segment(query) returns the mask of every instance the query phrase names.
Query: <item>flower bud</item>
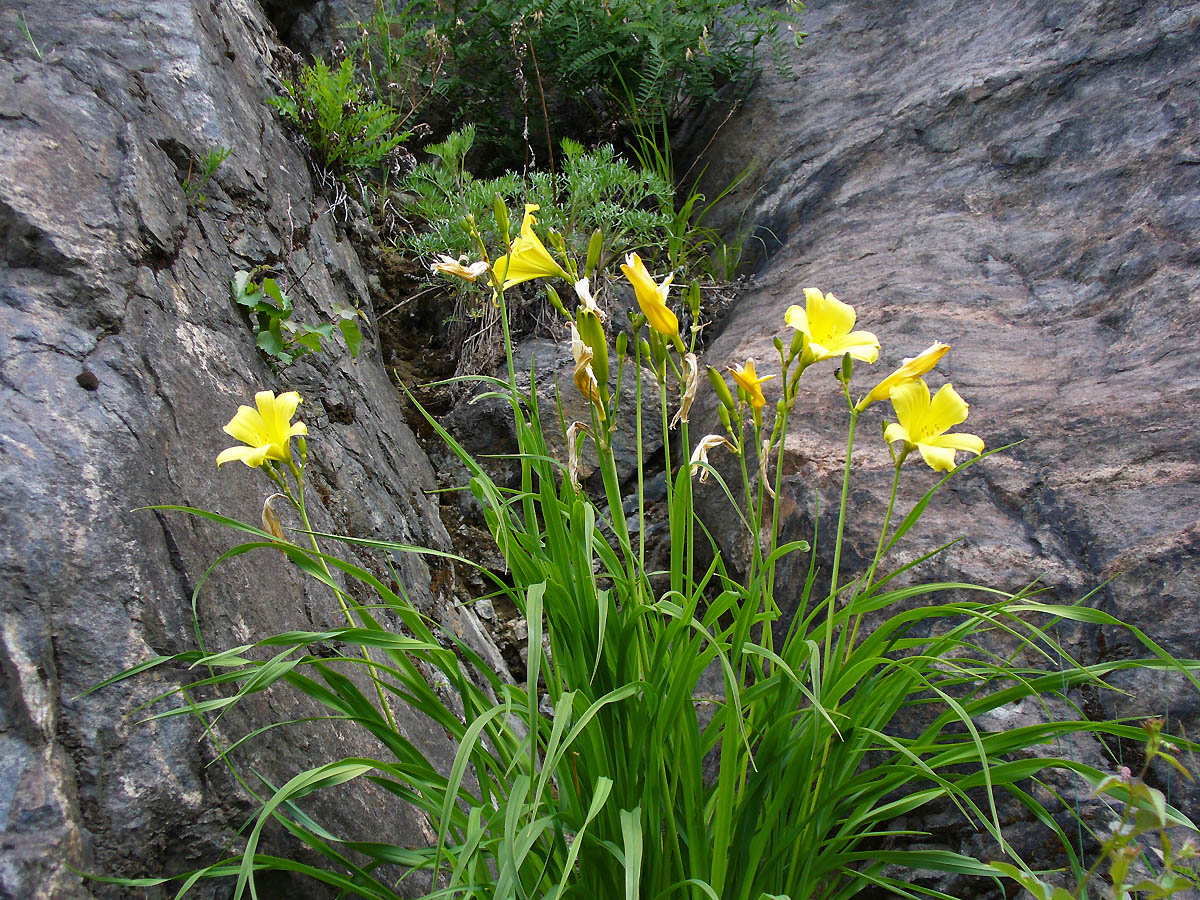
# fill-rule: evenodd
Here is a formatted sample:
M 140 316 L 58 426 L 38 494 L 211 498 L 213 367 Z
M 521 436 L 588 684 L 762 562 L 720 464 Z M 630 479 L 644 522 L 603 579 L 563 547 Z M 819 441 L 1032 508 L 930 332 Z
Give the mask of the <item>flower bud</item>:
M 801 331 L 795 331 L 789 350 L 788 359 L 790 361 L 794 359 L 802 353 L 806 339 L 806 334 Z
M 508 247 L 511 242 L 510 222 L 506 205 L 499 193 L 495 193 L 493 199 L 493 212 L 504 246 Z M 472 217 L 471 224 L 473 228 L 474 221 Z
M 707 369 L 708 377 L 716 395 L 724 408 L 733 409 L 735 405 L 733 398 L 721 374 L 710 365 Z
M 552 285 L 546 283 L 545 287 L 549 301 L 560 314 L 569 319 L 570 315 L 566 309 L 559 294 Z
M 585 266 L 584 275 L 588 277 L 592 274 L 598 264 L 603 245 L 603 233 L 600 228 L 596 228 L 591 236 L 588 247 Z
M 617 336 L 615 343 L 615 352 L 618 359 L 623 358 L 627 352 L 628 346 L 629 336 L 627 332 L 621 331 Z
M 686 297 L 689 309 L 694 321 L 699 315 L 701 300 L 701 290 L 698 282 L 692 281 L 689 285 Z

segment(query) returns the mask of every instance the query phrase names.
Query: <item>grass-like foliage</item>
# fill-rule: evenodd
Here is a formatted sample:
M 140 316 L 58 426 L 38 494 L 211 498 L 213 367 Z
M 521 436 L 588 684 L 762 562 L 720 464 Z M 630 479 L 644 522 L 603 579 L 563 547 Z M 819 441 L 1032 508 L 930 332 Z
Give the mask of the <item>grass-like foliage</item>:
M 431 418 L 429 423 L 462 461 L 507 568 L 480 571 L 528 620 L 528 665 L 524 683 L 508 684 L 465 645 L 442 646 L 425 616 L 377 575 L 327 549 L 342 543 L 389 553 L 433 552 L 394 543 L 314 534 L 304 507 L 305 426 L 291 421 L 300 397 L 262 392 L 225 429 L 243 444 L 220 454 L 264 471 L 304 525 L 288 537 L 272 511 L 261 528 L 195 509 L 184 510 L 245 537 L 220 560 L 281 551 L 306 575 L 327 586 L 348 619 L 345 628 L 282 634 L 216 653 L 199 650 L 147 661 L 121 678 L 167 663 L 184 663 L 207 676 L 183 688 L 191 703 L 159 714 L 219 715 L 250 694 L 284 682 L 378 738 L 385 751 L 377 758 L 349 758 L 298 773 L 281 787 L 266 786 L 241 853 L 181 877 L 183 893 L 200 879 L 229 877 L 244 897 L 264 868 L 307 874 L 347 895 L 379 900 L 403 896 L 392 865 L 426 872 L 437 898 L 845 899 L 872 885 L 909 897 L 931 893 L 905 880 L 904 870 L 923 869 L 1041 883 L 1007 841 L 998 807 L 1012 799 L 1063 845 L 1070 879 L 1085 896 L 1088 865 L 1032 786 L 1051 769 L 1066 769 L 1097 785 L 1111 774 L 1058 753 L 1072 734 L 1143 740 L 1137 725 L 1073 715 L 996 731 L 983 725 L 988 713 L 1049 698 L 1070 711 L 1082 685 L 1103 691 L 1105 675 L 1131 668 L 1171 670 L 1197 688 L 1196 663 L 1175 661 L 1134 628 L 1147 656 L 1081 665 L 1052 636 L 1058 620 L 1123 628 L 1112 616 L 1088 606 L 1042 602 L 1032 590 L 918 581 L 919 562 L 888 569 L 889 550 L 919 536 L 921 516 L 946 481 L 987 460 L 980 437 L 950 430 L 966 418 L 966 405 L 948 384 L 931 397 L 923 379 L 948 348 L 934 344 L 856 399 L 852 361 L 874 362 L 880 346 L 844 303 L 815 289 L 786 315 L 793 334 L 766 376 L 749 360 L 726 376 L 709 370 L 724 430 L 693 440 L 689 409 L 704 379 L 662 282 L 632 256 L 623 267 L 639 302 L 633 333 L 611 340 L 586 285 L 571 313 L 576 387 L 591 404 L 590 422 L 568 423 L 566 460 L 554 458 L 544 435 L 563 427 L 558 414 L 517 390 L 507 329 L 508 379 L 480 379 L 510 404 L 519 447 L 519 485 L 503 488 Z M 830 568 L 819 568 L 809 542 L 779 540 L 782 444 L 798 392 L 829 381 L 800 377 L 828 362 L 837 368 L 849 428 L 844 482 Z M 862 572 L 840 570 L 855 431 L 887 399 L 896 413 L 885 434 L 895 458 L 894 477 L 930 478 L 919 459 L 941 476 L 908 511 L 897 511 L 894 489 L 873 560 Z M 636 513 L 626 518 L 608 426 L 622 416 L 675 423 L 677 439 L 667 445 L 669 563 L 663 571 L 647 570 L 645 473 L 638 467 Z M 413 849 L 333 835 L 305 814 L 306 797 L 367 778 L 430 818 L 438 837 L 431 846 Z M 511 284 L 542 279 L 582 280 L 575 259 L 547 251 L 528 218 L 515 240 L 500 222 L 502 256 L 492 258 L 476 232 L 478 261 L 446 273 L 491 282 L 501 307 Z M 964 826 L 990 835 L 993 859 L 917 847 L 921 833 L 896 826 L 930 808 L 956 808 Z M 736 571 L 712 544 L 692 502 L 697 477 L 717 485 L 743 529 L 749 560 Z M 440 770 L 403 736 L 392 718 L 400 704 L 430 718 L 458 745 L 452 767 Z M 263 833 L 276 822 L 327 861 L 323 868 L 261 853 Z M 593 442 L 604 496 L 593 499 L 576 484 L 578 453 L 587 439 Z M 1193 827 L 1159 795 L 1125 789 L 1121 799 L 1174 825 Z M 646 370 L 659 386 L 625 409 L 613 386 Z M 808 575 L 800 585 L 777 581 L 780 564 L 798 554 Z M 738 476 L 726 480 L 708 459 L 730 453 Z M 800 600 L 790 621 L 781 617 L 779 591 Z M 380 626 L 379 606 L 404 624 L 398 632 Z M 770 410 L 762 386 L 772 378 L 776 401 Z M 702 691 L 708 672 L 724 689 Z M 957 466 L 960 451 L 977 457 Z
M 365 98 L 356 78 L 353 60 L 346 59 L 334 70 L 321 61 L 303 68 L 297 81 L 284 81 L 285 96 L 271 98 L 270 103 L 303 134 L 325 165 L 342 173 L 369 169 L 381 163 L 393 150 L 411 135 L 403 129 L 401 115 L 388 104 Z

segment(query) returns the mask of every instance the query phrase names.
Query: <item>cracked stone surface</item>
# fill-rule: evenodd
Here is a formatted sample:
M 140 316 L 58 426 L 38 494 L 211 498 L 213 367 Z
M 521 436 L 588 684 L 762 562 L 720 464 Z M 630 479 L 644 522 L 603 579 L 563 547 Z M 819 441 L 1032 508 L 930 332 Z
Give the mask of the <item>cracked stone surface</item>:
M 717 367 L 755 357 L 762 371 L 778 370 L 772 346 L 788 304 L 803 303 L 803 287 L 818 286 L 857 306 L 859 326 L 879 335 L 884 349 L 876 366 L 856 365 L 854 389 L 861 394 L 900 361 L 941 338 L 954 347 L 930 382 L 951 381 L 972 406 L 966 430 L 982 435 L 991 447 L 1024 442 L 970 470 L 930 506 L 918 539 L 905 539 L 898 562 L 965 534 L 964 540 L 921 571 L 929 579 L 962 579 L 1014 589 L 1040 577 L 1053 599 L 1074 600 L 1104 584 L 1092 603 L 1139 626 L 1178 656 L 1200 656 L 1200 434 L 1196 427 L 1200 371 L 1200 4 L 1181 2 L 938 2 L 878 4 L 853 0 L 811 0 L 803 23 L 810 35 L 788 79 L 768 70 L 744 108 L 718 135 L 709 158 L 710 171 L 730 173 L 757 162 L 756 174 L 726 205 L 729 226 L 742 214 L 757 230 L 757 281 L 728 316 L 705 361 Z M 811 535 L 811 498 L 820 497 L 822 534 L 832 535 L 844 453 L 846 416 L 828 363 L 809 372 L 786 446 L 789 536 Z M 870 559 L 886 503 L 891 464 L 878 432 L 887 404 L 868 411 L 859 431 L 850 502 L 858 515 L 847 531 L 850 570 Z M 1171 713 L 1193 738 L 1200 730 L 1198 696 L 1153 676 L 1136 679 L 1131 697 L 1108 695 L 1103 710 L 1110 714 Z M 1128 634 L 1061 628 L 1085 661 L 1140 653 Z M 934 483 L 931 471 L 913 461 L 900 490 L 904 509 Z M 708 508 L 730 549 L 744 541 L 715 495 Z M 793 572 L 778 593 L 792 596 L 804 573 Z M 1176 799 L 1195 810 L 1197 796 L 1176 786 Z M 708 431 L 719 428 L 708 399 Z
M 235 541 L 231 533 L 178 513 L 138 510 L 152 503 L 192 504 L 256 523 L 268 489 L 265 479 L 236 463 L 216 471 L 215 454 L 233 442 L 219 428 L 259 389 L 298 389 L 305 399 L 298 414 L 310 425 L 310 492 L 316 529 L 446 548 L 449 538 L 424 491 L 435 484 L 380 360 L 363 266 L 314 193 L 306 162 L 267 108 L 277 43 L 260 7 L 249 0 L 175 0 L 64 3 L 9 3 L 0 8 L 0 736 L 0 898 L 66 898 L 156 896 L 81 880 L 71 869 L 121 876 L 175 873 L 218 859 L 251 808 L 190 715 L 141 724 L 131 710 L 188 675 L 165 671 L 81 698 L 81 692 L 136 662 L 194 647 L 192 591 L 208 564 Z M 340 614 L 330 595 L 304 584 L 276 553 L 227 564 L 205 587 L 195 611 L 208 647 L 227 647 L 284 630 L 337 626 Z M 353 302 L 367 313 L 364 355 L 354 362 L 340 344 L 276 376 L 258 353 L 228 288 L 235 269 L 276 266 L 303 316 L 311 320 Z M 328 724 L 275 729 L 239 752 L 243 772 L 255 767 L 276 784 L 319 761 L 379 751 L 371 741 Z M 368 785 L 333 807 L 316 796 L 312 809 L 336 830 L 418 846 L 430 840 L 428 826 Z M 393 561 L 414 602 L 500 660 L 470 609 L 452 609 L 453 576 L 408 555 Z M 315 708 L 280 690 L 254 696 L 221 722 L 220 736 L 226 743 L 263 724 L 315 714 Z M 206 209 L 189 207 L 181 184 L 206 150 L 224 146 L 233 151 L 208 186 Z M 444 735 L 400 709 L 401 728 L 449 766 Z M 263 880 L 259 896 L 299 896 L 291 885 Z M 347 551 L 358 562 L 386 576 L 382 558 Z M 42 58 L 17 27 L 22 13 Z

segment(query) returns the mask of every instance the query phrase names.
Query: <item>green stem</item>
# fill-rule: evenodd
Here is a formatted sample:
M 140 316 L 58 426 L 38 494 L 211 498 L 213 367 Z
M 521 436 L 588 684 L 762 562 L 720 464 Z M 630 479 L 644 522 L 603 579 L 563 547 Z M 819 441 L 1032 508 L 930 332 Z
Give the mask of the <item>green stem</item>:
M 827 614 L 823 664 L 823 676 L 828 680 L 835 610 L 837 603 L 838 583 L 849 489 L 852 453 L 855 433 L 859 413 L 851 408 L 839 511 Z
M 323 557 L 322 552 L 310 522 L 306 507 L 304 489 L 303 472 L 294 462 L 289 460 L 288 464 L 297 487 L 296 497 L 292 500 L 300 515 L 304 527 L 322 570 L 329 582 L 333 583 L 332 575 Z M 398 730 L 381 682 L 375 672 L 375 663 L 367 647 L 361 647 L 361 655 L 366 663 L 382 709 L 389 726 L 394 731 Z M 351 629 L 357 626 L 341 591 L 335 587 L 333 593 Z
M 883 554 L 884 546 L 894 508 L 901 469 L 908 452 L 906 448 L 896 459 L 888 504 L 877 548 L 861 589 L 857 595 L 864 597 L 870 593 L 875 572 Z M 857 634 L 864 615 L 859 611 L 855 616 L 855 620 L 849 641 L 846 647 L 845 656 L 847 660 L 855 645 Z

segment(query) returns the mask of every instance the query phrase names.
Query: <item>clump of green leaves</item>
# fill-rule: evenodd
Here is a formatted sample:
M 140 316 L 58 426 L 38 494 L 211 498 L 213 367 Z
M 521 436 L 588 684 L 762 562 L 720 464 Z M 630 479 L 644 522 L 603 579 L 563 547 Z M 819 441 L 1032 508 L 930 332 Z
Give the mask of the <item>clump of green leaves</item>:
M 284 117 L 296 125 L 327 166 L 344 173 L 355 172 L 371 168 L 379 164 L 411 135 L 402 129 L 403 122 L 398 112 L 387 104 L 365 98 L 357 80 L 353 60 L 346 59 L 334 70 L 321 61 L 304 68 L 296 82 L 284 81 L 285 96 L 272 98 L 270 102 Z
M 214 147 L 201 156 L 198 168 L 190 162 L 188 174 L 183 183 L 183 189 L 188 205 L 198 209 L 206 209 L 207 197 L 203 191 L 220 166 L 231 154 L 231 148 L 225 147 Z
M 304 355 L 322 350 L 322 340 L 332 340 L 335 329 L 340 331 L 352 357 L 357 358 L 363 339 L 357 320 L 360 311 L 347 307 L 338 309 L 334 320 L 315 325 L 293 321 L 294 308 L 293 303 L 274 278 L 264 275 L 267 270 L 238 271 L 232 282 L 233 300 L 247 311 L 257 347 L 284 368 Z
M 603 235 L 598 267 L 602 269 L 628 250 L 654 251 L 663 247 L 670 216 L 664 212 L 674 202 L 672 185 L 657 174 L 630 165 L 607 143 L 587 152 L 580 143 L 565 138 L 561 143 L 562 165 L 558 172 L 537 171 L 522 175 L 510 172 L 495 178 L 475 178 L 464 162 L 476 139 L 476 129 L 470 125 L 451 134 L 446 140 L 426 148 L 435 158 L 419 166 L 405 178 L 404 187 L 411 198 L 411 212 L 426 224 L 423 230 L 402 237 L 403 249 L 426 258 L 439 254 L 473 254 L 478 243 L 465 221 L 472 216 L 487 243 L 493 246 L 501 241 L 491 214 L 496 196 L 519 213 L 522 202 L 541 206 L 539 222 L 562 237 L 569 255 L 584 255 L 596 230 Z
M 450 4 L 434 0 L 414 0 L 390 15 L 381 8 L 360 28 L 359 54 L 369 50 L 371 72 L 403 70 L 411 55 L 431 60 L 399 83 L 425 82 L 428 92 L 438 95 L 452 127 L 471 122 L 479 126 L 480 140 L 494 151 L 498 169 L 527 162 L 531 143 L 553 168 L 552 136 L 587 140 L 598 133 L 619 140 L 627 135 L 630 110 L 625 99 L 630 96 L 644 114 L 664 114 L 673 120 L 713 99 L 721 89 L 732 82 L 746 85 L 757 70 L 760 45 L 770 44 L 780 64 L 786 66 L 786 48 L 803 36 L 794 26 L 803 4 L 789 1 L 783 8 L 731 0 L 606 0 L 467 0 Z

